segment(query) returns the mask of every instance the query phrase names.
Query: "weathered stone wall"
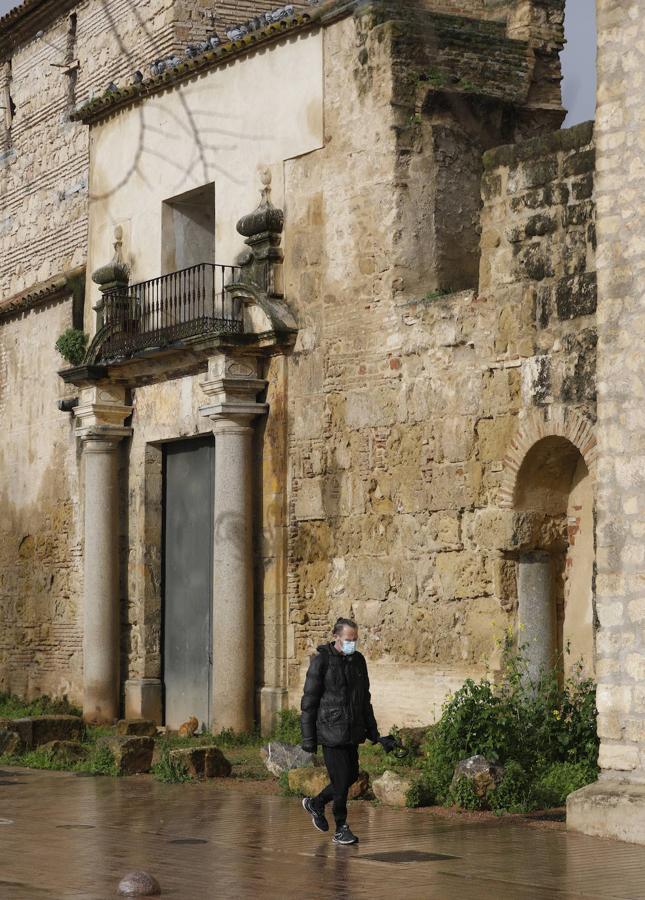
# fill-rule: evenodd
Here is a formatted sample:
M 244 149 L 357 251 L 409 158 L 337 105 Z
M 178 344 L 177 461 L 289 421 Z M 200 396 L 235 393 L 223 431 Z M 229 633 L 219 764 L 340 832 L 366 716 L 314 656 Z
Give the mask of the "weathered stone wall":
M 186 43 L 212 29 L 208 13 L 215 12 L 215 28 L 245 18 L 249 9 L 272 8 L 277 4 L 263 0 L 249 4 L 223 3 L 208 11 L 199 3 L 88 0 L 68 5 L 48 23 L 22 24 L 18 44 L 13 47 L 10 33 L 1 33 L 0 107 L 11 97 L 16 111 L 0 111 L 0 302 L 85 261 L 88 251 L 89 130 L 84 125 L 67 121 L 70 110 L 93 93 L 101 93 L 111 81 L 130 82 L 133 73 L 166 53 L 183 51 Z M 54 401 L 67 393 L 55 372 L 65 364 L 52 347 L 57 336 L 69 326 L 82 324 L 69 297 L 0 322 L 0 406 L 4 426 L 0 441 L 0 487 L 4 516 L 0 532 L 0 611 L 4 624 L 0 648 L 0 688 L 23 694 L 66 693 L 80 702 L 82 670 L 82 541 L 80 484 L 76 442 L 68 414 L 58 412 Z M 124 599 L 124 670 L 136 676 L 155 669 L 155 656 L 140 649 L 153 644 L 159 617 L 157 594 L 153 613 L 149 611 L 153 589 L 148 581 L 131 605 Z M 144 546 L 150 548 L 158 537 L 151 512 Z M 80 67 L 68 74 L 52 64 L 76 59 Z M 128 598 L 128 575 L 123 571 L 122 596 Z M 127 533 L 122 540 L 125 560 L 129 558 Z M 44 41 L 34 38 L 38 28 L 44 28 Z
M 276 149 L 267 141 L 240 155 L 244 184 L 228 192 L 217 245 L 230 250 L 234 217 L 248 210 L 255 164 L 271 165 L 276 203 L 285 206 L 286 294 L 301 327 L 295 354 L 267 365 L 271 414 L 257 441 L 257 588 L 258 684 L 288 687 L 295 704 L 311 648 L 326 637 L 336 615 L 356 615 L 371 668 L 381 725 L 435 719 L 446 693 L 497 660 L 497 640 L 516 614 L 518 552 L 546 545 L 557 547 L 566 573 L 566 516 L 589 504 L 588 475 L 565 471 L 577 491 L 561 510 L 513 509 L 513 489 L 508 493 L 508 457 L 530 420 L 538 438 L 557 428 L 587 458 L 575 424 L 594 421 L 595 301 L 591 131 L 584 128 L 487 154 L 481 202 L 482 151 L 545 130 L 560 116 L 553 73 L 544 75 L 542 97 L 534 93 L 539 53 L 550 65 L 558 37 L 558 1 L 527 3 L 524 40 L 509 40 L 502 22 L 459 26 L 435 11 L 454 11 L 451 4 L 432 4 L 434 14 L 406 33 L 406 18 L 369 8 L 324 26 L 324 147 L 319 132 L 320 99 L 316 94 L 303 117 L 307 140 Z M 157 678 L 159 673 L 161 471 L 159 442 L 208 430 L 198 413 L 199 375 L 135 389 L 132 442 L 122 447 L 123 678 Z M 43 160 L 48 139 L 62 171 L 77 172 L 88 151 L 83 126 L 63 122 L 67 102 L 42 59 L 43 97 L 61 117 L 54 133 L 37 89 L 31 100 L 26 51 L 11 62 L 23 66 L 16 96 L 37 110 L 31 131 L 24 124 L 24 154 L 10 151 L 4 160 L 17 203 L 26 197 L 18 183 L 32 184 L 23 232 L 37 238 L 30 268 L 5 270 L 12 291 L 86 257 L 87 184 L 50 194 L 56 170 Z M 81 68 L 74 90 L 74 103 L 113 80 L 125 81 L 141 62 L 182 39 L 185 22 L 205 24 L 194 4 L 175 4 L 171 28 L 159 5 L 134 6 L 113 30 L 105 16 L 123 9 L 118 3 L 92 18 L 92 1 L 78 6 L 75 37 Z M 120 192 L 106 176 L 120 171 L 124 159 L 114 152 L 96 184 L 110 193 L 97 204 L 91 248 L 95 264 L 105 263 L 114 222 L 126 222 L 126 248 L 138 278 L 154 277 L 158 258 L 159 179 L 177 148 L 161 147 L 163 133 L 126 159 L 154 177 Z M 79 689 L 77 655 L 48 680 L 34 668 L 34 689 Z M 101 123 L 93 137 L 123 142 L 125 121 L 144 121 L 144 104 Z M 21 437 L 5 439 L 16 460 L 17 481 L 48 471 L 45 461 L 18 455 Z M 182 191 L 221 177 L 217 166 L 231 149 L 210 149 L 204 176 L 194 172 Z M 67 322 L 57 321 L 43 334 L 40 364 L 53 373 L 60 363 L 48 347 Z M 15 370 L 12 385 L 28 376 L 27 359 L 16 355 L 10 340 L 2 345 Z M 72 500 L 65 541 L 68 553 L 78 546 L 78 508 Z M 14 220 L 7 244 L 21 261 L 28 259 Z M 154 105 L 157 115 L 192 93 L 183 87 Z M 70 431 L 60 469 L 70 471 L 77 452 Z M 17 530 L 48 531 L 41 502 L 35 519 Z M 77 498 L 78 473 L 74 471 L 66 497 Z M 62 19 L 54 36 L 65 36 L 72 23 Z M 561 604 L 566 614 L 566 576 L 561 574 Z M 442 33 L 440 52 L 425 37 Z M 30 165 L 48 182 L 25 177 Z M 500 9 L 491 2 L 485 12 L 496 18 Z M 547 30 L 536 38 L 536 22 Z
M 645 3 L 630 3 L 628 12 L 623 4 L 611 0 L 599 5 L 599 86 L 597 125 L 598 167 L 596 189 L 599 218 L 598 222 L 599 334 L 598 379 L 599 490 L 598 495 L 598 609 L 600 621 L 598 644 L 600 763 L 606 773 L 628 775 L 631 780 L 645 781 L 645 715 L 644 700 L 645 654 L 643 586 L 645 582 L 645 432 L 643 414 L 645 363 L 638 339 L 645 333 L 643 290 L 645 259 L 640 223 L 645 201 L 645 185 L 640 148 L 644 135 L 641 90 L 642 40 L 645 33 Z
M 517 549 L 544 541 L 544 534 L 518 538 L 512 510 L 499 510 L 505 459 L 522 420 L 532 409 L 548 420 L 550 408 L 578 410 L 593 421 L 593 318 L 595 299 L 593 209 L 590 204 L 593 157 L 589 126 L 487 155 L 482 219 L 482 276 L 478 290 L 442 295 L 436 247 L 453 239 L 450 214 L 432 220 L 432 211 L 455 202 L 448 183 L 452 164 L 465 167 L 457 180 L 481 178 L 481 162 L 461 155 L 445 156 L 446 182 L 436 182 L 437 158 L 432 149 L 439 125 L 462 138 L 444 108 L 440 124 L 431 108 L 411 120 L 390 100 L 403 96 L 392 70 L 387 22 L 371 28 L 369 19 L 347 19 L 326 31 L 325 115 L 326 149 L 288 164 L 285 177 L 288 224 L 286 246 L 287 295 L 302 328 L 289 368 L 289 511 L 290 693 L 295 704 L 311 648 L 326 638 L 335 616 L 353 614 L 362 626 L 362 647 L 370 658 L 377 711 L 384 723 L 433 719 L 447 691 L 496 660 L 498 638 L 515 615 Z M 565 521 L 549 524 L 563 553 Z
M 596 282 L 595 265 L 595 213 L 593 199 L 594 148 L 591 123 L 522 144 L 490 151 L 484 158 L 482 230 L 482 257 L 479 288 L 482 293 L 495 292 L 498 308 L 494 349 L 499 358 L 524 360 L 519 371 L 524 404 L 569 404 L 593 421 L 595 417 Z
M 80 474 L 71 418 L 57 409 L 56 400 L 62 395 L 51 337 L 71 325 L 72 303 L 70 299 L 52 303 L 0 322 L 0 416 L 4 425 L 0 445 L 0 620 L 0 690 L 32 698 L 42 693 L 69 695 L 72 700 L 79 701 L 82 664 L 82 535 L 78 486 Z

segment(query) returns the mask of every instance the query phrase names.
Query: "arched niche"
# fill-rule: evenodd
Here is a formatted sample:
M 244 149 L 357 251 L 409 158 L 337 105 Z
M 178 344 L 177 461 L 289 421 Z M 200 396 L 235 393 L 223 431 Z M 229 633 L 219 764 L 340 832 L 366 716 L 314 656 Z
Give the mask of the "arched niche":
M 589 422 L 577 413 L 556 413 L 549 422 L 539 413 L 531 414 L 522 424 L 507 458 L 501 505 L 518 513 L 531 513 L 546 517 L 555 526 L 550 530 L 567 535 L 564 544 L 539 544 L 518 555 L 518 643 L 525 645 L 532 673 L 537 674 L 541 668 L 560 659 L 564 677 L 581 664 L 588 676 L 594 675 L 595 640 L 593 586 L 595 548 L 594 543 L 594 513 L 595 439 Z

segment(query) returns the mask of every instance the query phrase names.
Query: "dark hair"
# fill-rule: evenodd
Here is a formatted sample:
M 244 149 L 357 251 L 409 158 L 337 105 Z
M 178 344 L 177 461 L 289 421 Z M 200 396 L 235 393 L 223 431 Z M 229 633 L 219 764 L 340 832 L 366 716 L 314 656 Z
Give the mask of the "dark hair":
M 339 617 L 336 622 L 333 629 L 333 635 L 339 635 L 343 628 L 346 627 L 358 630 L 358 625 L 352 620 L 347 618 Z

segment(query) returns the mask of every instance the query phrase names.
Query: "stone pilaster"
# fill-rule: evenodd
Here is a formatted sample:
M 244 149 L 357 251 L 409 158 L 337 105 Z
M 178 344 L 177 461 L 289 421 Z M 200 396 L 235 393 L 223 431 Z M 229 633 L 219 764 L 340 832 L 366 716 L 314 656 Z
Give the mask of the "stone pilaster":
M 595 131 L 597 149 L 596 196 L 598 212 L 598 377 L 598 480 L 596 541 L 597 551 L 597 608 L 600 627 L 597 637 L 599 763 L 602 770 L 600 781 L 569 796 L 567 804 L 567 826 L 576 831 L 645 844 L 645 527 L 645 418 L 642 411 L 645 394 L 645 360 L 640 339 L 645 335 L 645 246 L 639 226 L 645 212 L 645 174 L 641 151 L 645 135 L 640 75 L 645 61 L 645 1 L 639 0 L 627 8 L 620 0 L 605 0 L 597 5 L 598 37 L 598 104 Z
M 109 387 L 96 387 L 84 390 L 80 405 L 75 409 L 76 431 L 83 448 L 84 484 L 84 636 L 83 640 L 84 682 L 83 712 L 86 720 L 95 723 L 111 723 L 119 716 L 119 634 L 118 525 L 119 504 L 117 448 L 121 440 L 131 434 L 131 429 L 123 425 L 133 408 L 125 405 L 124 389 Z
M 220 355 L 210 360 L 208 378 L 201 386 L 210 403 L 200 409 L 201 414 L 211 419 L 215 438 L 214 556 L 213 561 L 213 664 L 211 700 L 211 723 L 214 731 L 229 728 L 239 732 L 249 730 L 254 722 L 254 661 L 252 505 L 253 454 L 252 450 L 253 420 L 267 412 L 267 404 L 256 401 L 258 394 L 266 388 L 266 382 L 257 377 L 257 362 L 251 358 L 236 358 Z

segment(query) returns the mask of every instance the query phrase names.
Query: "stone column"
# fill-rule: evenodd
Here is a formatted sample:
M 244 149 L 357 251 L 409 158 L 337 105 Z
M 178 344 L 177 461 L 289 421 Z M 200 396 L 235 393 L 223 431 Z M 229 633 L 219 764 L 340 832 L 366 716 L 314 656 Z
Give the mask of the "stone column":
M 252 490 L 253 472 L 253 420 L 267 411 L 267 404 L 256 402 L 257 394 L 266 387 L 266 382 L 257 378 L 257 362 L 251 358 L 238 359 L 221 355 L 209 361 L 209 378 L 201 387 L 212 402 L 199 411 L 212 420 L 215 438 L 214 552 L 213 559 L 213 610 L 211 720 L 213 730 L 232 729 L 239 732 L 249 730 L 254 722 L 253 544 Z
M 84 635 L 83 646 L 84 684 L 83 710 L 86 721 L 97 723 L 111 723 L 119 716 L 119 633 L 120 617 L 118 557 L 118 443 L 132 432 L 122 425 L 133 409 L 124 403 L 124 390 L 109 388 L 89 388 L 83 392 L 80 405 L 76 408 L 77 432 L 83 448 L 84 486 Z
M 527 658 L 529 675 L 532 680 L 538 679 L 543 671 L 553 665 L 555 653 L 555 607 L 553 595 L 553 581 L 552 560 L 547 552 L 534 552 L 521 555 L 519 560 L 518 583 L 518 597 L 519 647 L 526 645 L 524 652 Z

